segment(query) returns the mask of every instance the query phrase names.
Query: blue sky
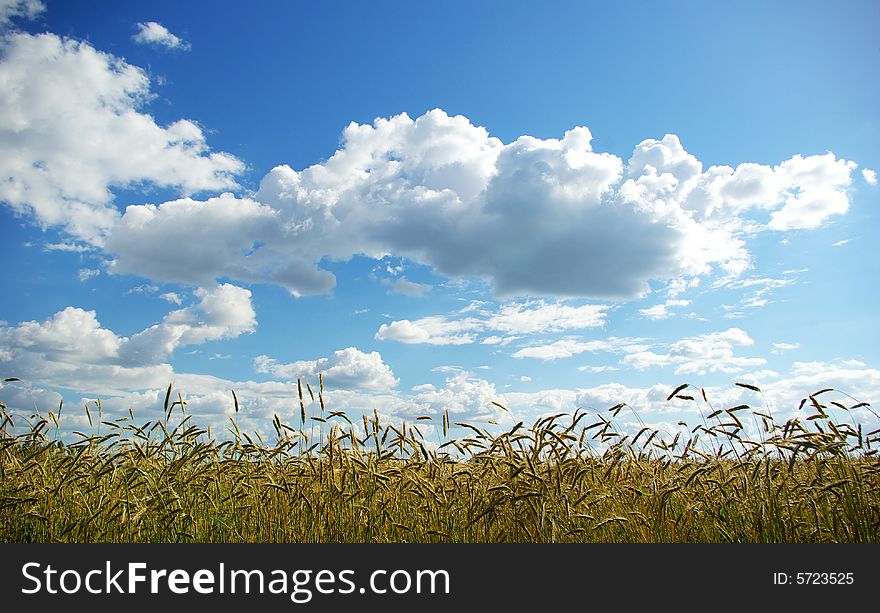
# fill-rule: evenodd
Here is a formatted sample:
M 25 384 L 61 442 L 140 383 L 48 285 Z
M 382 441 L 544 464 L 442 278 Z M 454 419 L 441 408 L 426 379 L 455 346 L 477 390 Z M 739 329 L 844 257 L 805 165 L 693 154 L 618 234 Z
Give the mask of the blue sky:
M 706 387 L 719 402 L 766 402 L 734 381 L 758 383 L 779 415 L 793 414 L 801 396 L 831 386 L 872 403 L 880 390 L 876 310 L 878 113 L 880 50 L 874 40 L 880 9 L 874 2 L 594 3 L 483 2 L 255 3 L 104 2 L 0 0 L 0 212 L 7 300 L 0 309 L 0 375 L 23 379 L 0 387 L 0 400 L 20 413 L 100 398 L 109 413 L 156 412 L 169 382 L 186 394 L 193 416 L 220 426 L 232 412 L 230 389 L 237 389 L 245 426 L 266 431 L 273 413 L 292 418 L 297 377 L 314 382 L 324 372 L 331 404 L 351 412 L 379 410 L 393 420 L 450 410 L 464 420 L 529 420 L 546 412 L 629 402 L 653 423 L 670 424 L 696 415 L 690 405 L 664 400 L 680 382 Z

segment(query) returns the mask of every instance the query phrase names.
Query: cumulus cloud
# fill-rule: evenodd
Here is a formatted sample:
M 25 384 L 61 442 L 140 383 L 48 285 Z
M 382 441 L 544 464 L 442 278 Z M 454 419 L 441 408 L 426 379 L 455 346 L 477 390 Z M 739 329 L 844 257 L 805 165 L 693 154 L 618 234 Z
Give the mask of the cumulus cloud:
M 201 285 L 209 284 L 224 271 L 230 276 L 250 281 L 271 279 L 280 285 L 286 285 L 289 271 L 279 270 L 254 241 L 254 236 L 272 237 L 278 230 L 278 213 L 267 206 L 246 198 L 239 199 L 228 192 L 202 202 L 188 198 L 166 202 L 158 206 L 149 204 L 129 206 L 107 238 L 106 250 L 125 254 L 110 263 L 110 272 L 138 274 L 159 281 Z M 294 283 L 298 287 L 305 285 L 301 279 Z M 167 249 L 157 248 L 157 245 L 168 245 Z
M 839 159 L 831 152 L 819 155 L 805 156 L 798 154 L 774 167 L 751 163 L 740 164 L 736 169 L 726 166 L 711 167 L 697 181 L 694 188 L 685 200 L 683 206 L 708 219 L 736 221 L 751 210 L 770 211 L 770 217 L 765 228 L 780 231 L 815 228 L 834 215 L 845 213 L 849 205 L 847 189 L 851 183 L 852 171 L 858 166 L 855 162 Z
M 487 381 L 473 377 L 470 373 L 462 372 L 446 379 L 445 386 L 439 389 L 427 389 L 413 396 L 411 402 L 422 413 L 440 415 L 446 410 L 457 419 L 468 419 L 475 420 L 492 419 L 498 421 L 506 421 L 510 419 L 508 414 L 492 403 L 503 402 L 506 398 L 497 392 L 494 385 Z
M 407 344 L 458 345 L 474 343 L 477 337 L 474 333 L 483 327 L 478 320 L 471 318 L 455 320 L 448 320 L 441 316 L 430 316 L 413 321 L 407 320 L 397 320 L 387 324 L 382 324 L 374 337 L 379 340 L 392 340 Z
M 132 38 L 135 42 L 157 46 L 172 49 L 186 50 L 190 49 L 190 45 L 177 36 L 173 34 L 164 26 L 154 21 L 137 24 L 138 31 Z
M 775 230 L 806 229 L 815 228 L 832 215 L 845 213 L 849 206 L 849 200 L 846 194 L 833 187 L 820 187 L 789 196 L 780 210 L 773 212 L 768 227 Z
M 93 393 L 112 393 L 122 390 L 162 385 L 162 381 L 170 381 L 172 371 L 169 365 L 135 366 L 123 365 L 119 353 L 124 340 L 109 330 L 102 328 L 94 312 L 68 306 L 43 322 L 23 322 L 17 326 L 0 326 L 0 363 L 5 371 L 38 384 Z
M 354 347 L 335 351 L 332 357 L 286 363 L 281 363 L 266 355 L 257 356 L 254 360 L 254 368 L 259 373 L 269 374 L 276 378 L 289 379 L 315 380 L 323 373 L 327 387 L 333 389 L 347 389 L 377 391 L 387 391 L 397 386 L 399 381 L 378 352 L 365 353 Z
M 849 206 L 849 197 L 845 190 L 851 183 L 851 172 L 858 166 L 855 162 L 836 159 L 833 154 L 804 157 L 797 155 L 777 167 L 776 172 L 781 176 L 781 180 L 788 190 L 784 197 L 784 204 L 782 208 L 772 213 L 768 227 L 774 230 L 807 229 L 818 227 L 830 216 L 845 213 Z
M 0 0 L 0 27 L 7 26 L 12 19 L 20 17 L 28 19 L 33 19 L 46 10 L 44 3 L 40 0 Z
M 42 322 L 32 321 L 0 326 L 0 365 L 4 371 L 43 385 L 97 393 L 117 392 L 121 390 L 136 390 L 165 385 L 173 378 L 172 367 L 165 362 L 177 347 L 236 337 L 255 330 L 256 321 L 248 290 L 227 284 L 208 289 L 200 288 L 193 292 L 199 303 L 169 313 L 162 321 L 130 337 L 122 337 L 101 325 L 95 312 L 68 306 Z
M 75 238 L 93 244 L 101 244 L 107 231 L 117 222 L 118 213 L 113 204 L 112 188 L 144 183 L 175 188 L 187 193 L 237 187 L 233 177 L 243 170 L 243 164 L 231 154 L 210 152 L 202 129 L 192 121 L 182 119 L 163 127 L 141 109 L 150 96 L 149 80 L 145 72 L 110 54 L 100 52 L 88 44 L 48 34 L 14 33 L 0 42 L 0 83 L 5 84 L 0 90 L 0 201 L 6 202 L 16 213 L 32 217 L 41 227 L 60 227 Z
M 329 290 L 335 282 L 330 272 L 317 267 L 322 259 L 345 260 L 359 253 L 379 259 L 390 253 L 428 265 L 448 277 L 479 277 L 490 281 L 497 295 L 550 295 L 621 299 L 645 295 L 650 280 L 692 279 L 716 270 L 735 277 L 751 266 L 742 232 L 761 226 L 742 217 L 752 209 L 769 213 L 766 228 L 780 229 L 813 227 L 848 206 L 847 188 L 854 164 L 830 154 L 794 157 L 774 167 L 752 164 L 704 169 L 673 135 L 640 143 L 627 164 L 612 154 L 593 151 L 591 131 L 582 127 L 570 129 L 560 140 L 523 136 L 506 145 L 465 118 L 434 110 L 414 120 L 404 114 L 362 125 L 353 123 L 344 130 L 341 147 L 326 161 L 298 171 L 282 164 L 266 175 L 253 199 L 276 216 L 274 224 L 262 225 L 264 211 L 227 201 L 213 209 L 221 235 L 226 230 L 224 208 L 237 210 L 250 230 L 241 232 L 241 241 L 259 248 L 222 259 L 202 274 L 277 283 L 301 295 Z M 120 267 L 149 276 L 160 273 L 129 253 L 130 240 L 112 243 Z M 125 229 L 131 240 L 166 221 L 160 214 Z M 257 255 L 262 269 L 258 274 L 251 260 Z M 201 221 L 213 232 L 211 214 Z M 138 219 L 136 210 L 125 213 Z
M 458 345 L 477 342 L 482 333 L 503 333 L 486 336 L 479 342 L 489 345 L 506 345 L 523 335 L 599 327 L 606 322 L 608 306 L 591 304 L 576 306 L 559 303 L 550 303 L 543 300 L 528 300 L 503 304 L 496 311 L 486 307 L 485 303 L 473 304 L 460 311 L 457 317 L 431 316 L 412 321 L 408 320 L 396 320 L 390 323 L 381 325 L 375 337 L 380 340 L 391 340 L 411 344 Z
M 669 309 L 688 306 L 690 302 L 689 300 L 677 299 L 669 299 L 663 303 L 655 305 L 651 307 L 640 309 L 640 313 L 650 320 L 659 320 L 671 318 L 676 314 Z
M 210 341 L 229 339 L 254 331 L 257 325 L 255 312 L 251 303 L 251 291 L 229 284 L 223 284 L 210 289 L 198 288 L 193 295 L 201 300 L 195 305 L 173 311 L 166 316 L 161 323 L 152 326 L 132 336 L 120 349 L 119 356 L 123 362 L 137 365 L 157 363 L 168 358 L 178 346 L 195 345 Z
M 754 345 L 754 341 L 741 328 L 730 328 L 726 331 L 705 334 L 683 339 L 671 344 L 665 354 L 646 350 L 629 353 L 621 360 L 622 364 L 629 365 L 639 369 L 643 369 L 655 366 L 663 367 L 674 366 L 676 374 L 704 374 L 717 371 L 731 373 L 739 372 L 747 368 L 765 364 L 766 360 L 762 358 L 741 357 L 735 355 L 735 348 Z
M 865 168 L 861 171 L 864 179 L 868 184 L 873 186 L 877 184 L 877 173 L 873 170 Z

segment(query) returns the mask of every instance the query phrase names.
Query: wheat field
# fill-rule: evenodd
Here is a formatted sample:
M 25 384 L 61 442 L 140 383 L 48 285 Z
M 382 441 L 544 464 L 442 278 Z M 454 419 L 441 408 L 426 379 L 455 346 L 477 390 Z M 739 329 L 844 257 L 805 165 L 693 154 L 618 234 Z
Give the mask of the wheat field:
M 868 403 L 827 401 L 830 388 L 807 395 L 798 407 L 798 417 L 778 424 L 767 407 L 714 407 L 702 389 L 680 386 L 669 397 L 700 403 L 701 423 L 674 436 L 648 426 L 631 435 L 614 427 L 624 411 L 639 414 L 625 403 L 600 411 L 550 415 L 503 431 L 451 421 L 449 415 L 417 417 L 412 423 L 384 423 L 376 413 L 354 424 L 346 414 L 324 406 L 323 381 L 318 394 L 321 414 L 307 415 L 299 385 L 300 424 L 289 425 L 274 417 L 272 442 L 239 430 L 233 415 L 228 440 L 221 440 L 193 424 L 182 395 L 173 401 L 169 385 L 162 418 L 137 425 L 134 415 L 101 423 L 103 434 L 78 433 L 70 442 L 58 438 L 60 412 L 36 413 L 25 430 L 3 405 L 0 433 L 0 542 L 601 542 L 610 543 L 739 542 L 880 542 L 880 430 L 866 431 L 849 417 L 857 407 L 875 414 Z M 437 440 L 428 445 L 419 426 L 435 421 Z M 86 409 L 90 422 L 103 418 L 99 413 Z M 232 391 L 230 401 L 238 412 L 238 399 Z

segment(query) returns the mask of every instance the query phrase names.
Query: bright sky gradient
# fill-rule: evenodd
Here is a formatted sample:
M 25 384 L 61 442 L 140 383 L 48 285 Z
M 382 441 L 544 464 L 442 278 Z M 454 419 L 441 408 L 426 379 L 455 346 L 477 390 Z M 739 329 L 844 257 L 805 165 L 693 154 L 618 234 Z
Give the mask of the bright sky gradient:
M 703 387 L 716 403 L 770 404 L 779 418 L 794 416 L 800 397 L 831 386 L 867 402 L 880 401 L 877 267 L 880 67 L 877 2 L 219 2 L 148 2 L 0 0 L 0 217 L 5 295 L 0 311 L 0 375 L 22 380 L 0 386 L 0 400 L 19 416 L 54 409 L 64 397 L 66 428 L 82 429 L 81 403 L 100 398 L 106 415 L 156 416 L 170 382 L 185 395 L 193 417 L 220 430 L 233 410 L 231 388 L 240 399 L 242 428 L 269 432 L 273 413 L 293 422 L 298 412 L 296 378 L 315 384 L 323 372 L 332 410 L 380 412 L 394 420 L 451 411 L 457 421 L 512 423 L 578 407 L 602 411 L 619 402 L 630 403 L 645 421 L 674 430 L 678 421 L 700 419 L 692 403 L 665 398 L 681 382 Z M 733 385 L 736 381 L 758 384 L 767 398 Z

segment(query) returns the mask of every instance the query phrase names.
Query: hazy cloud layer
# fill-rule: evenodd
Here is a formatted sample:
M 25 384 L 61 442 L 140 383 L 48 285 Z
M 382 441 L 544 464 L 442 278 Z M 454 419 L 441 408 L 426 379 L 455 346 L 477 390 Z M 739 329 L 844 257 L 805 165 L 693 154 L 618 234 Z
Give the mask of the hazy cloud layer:
M 483 344 L 506 344 L 522 335 L 541 333 L 548 333 L 602 326 L 606 320 L 608 306 L 591 304 L 580 306 L 572 306 L 560 303 L 549 303 L 543 300 L 529 300 L 523 302 L 507 303 L 494 310 L 480 306 L 468 307 L 456 317 L 430 316 L 414 320 L 397 320 L 381 325 L 374 337 L 380 340 L 392 340 L 408 344 L 454 345 L 475 343 L 482 334 L 491 334 L 482 339 Z

